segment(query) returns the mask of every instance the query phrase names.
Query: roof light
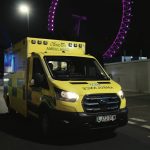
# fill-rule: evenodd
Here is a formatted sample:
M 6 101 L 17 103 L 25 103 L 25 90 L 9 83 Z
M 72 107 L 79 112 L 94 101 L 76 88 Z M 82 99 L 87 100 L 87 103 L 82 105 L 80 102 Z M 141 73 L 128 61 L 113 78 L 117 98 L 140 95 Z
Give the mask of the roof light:
M 36 40 L 32 40 L 31 42 L 32 44 L 36 44 Z
M 72 43 L 67 44 L 70 46 L 68 47 L 72 47 Z
M 42 41 L 39 41 L 36 43 L 41 44 L 42 44 Z
M 77 47 L 77 44 L 74 44 L 74 47 Z
M 47 41 L 43 41 L 43 44 L 46 45 L 49 43 Z
M 82 44 L 79 44 L 79 48 L 82 48 Z

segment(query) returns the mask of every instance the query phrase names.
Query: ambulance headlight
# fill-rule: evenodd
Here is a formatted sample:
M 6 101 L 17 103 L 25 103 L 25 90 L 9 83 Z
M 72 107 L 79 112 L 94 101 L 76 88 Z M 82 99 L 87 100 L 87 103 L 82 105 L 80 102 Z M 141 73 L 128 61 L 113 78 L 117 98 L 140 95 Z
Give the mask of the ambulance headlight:
M 56 96 L 58 100 L 66 101 L 70 102 L 74 102 L 78 100 L 79 99 L 79 95 L 73 92 L 65 91 L 58 89 L 54 90 L 56 91 Z
M 121 89 L 118 93 L 118 94 L 123 100 L 125 98 L 124 93 Z
M 74 102 L 75 101 L 80 97 L 75 93 L 73 92 L 61 91 L 61 97 L 66 100 Z

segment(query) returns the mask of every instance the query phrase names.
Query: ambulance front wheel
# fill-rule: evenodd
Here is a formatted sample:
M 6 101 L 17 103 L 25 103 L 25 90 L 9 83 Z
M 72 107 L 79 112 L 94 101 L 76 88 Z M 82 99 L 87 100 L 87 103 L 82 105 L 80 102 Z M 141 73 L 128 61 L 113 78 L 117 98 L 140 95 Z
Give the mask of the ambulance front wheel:
M 44 114 L 44 112 L 40 114 L 40 119 L 39 117 L 40 121 L 40 130 L 43 136 L 47 137 L 49 135 L 50 129 L 50 121 L 48 113 L 45 112 Z

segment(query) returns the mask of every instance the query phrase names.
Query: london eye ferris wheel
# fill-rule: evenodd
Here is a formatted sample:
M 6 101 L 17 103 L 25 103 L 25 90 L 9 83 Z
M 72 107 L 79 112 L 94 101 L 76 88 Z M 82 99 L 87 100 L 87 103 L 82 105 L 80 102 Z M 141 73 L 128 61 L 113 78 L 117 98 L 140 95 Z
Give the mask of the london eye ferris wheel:
M 112 42 L 111 40 L 111 44 L 108 44 L 106 49 L 104 50 L 102 56 L 104 57 L 102 58 L 107 58 L 107 59 L 111 58 L 116 55 L 119 51 L 119 50 L 125 39 L 130 26 L 131 19 L 132 13 L 132 0 L 120 0 L 121 8 L 121 14 L 120 21 L 117 31 L 116 35 L 114 36 Z M 49 9 L 48 20 L 48 31 L 51 32 L 55 32 L 56 28 L 55 26 L 56 16 L 57 18 L 56 11 L 61 7 L 58 7 L 59 3 L 61 2 L 61 6 L 63 3 L 60 1 L 62 0 L 51 0 Z M 86 5 L 85 6 L 86 8 Z

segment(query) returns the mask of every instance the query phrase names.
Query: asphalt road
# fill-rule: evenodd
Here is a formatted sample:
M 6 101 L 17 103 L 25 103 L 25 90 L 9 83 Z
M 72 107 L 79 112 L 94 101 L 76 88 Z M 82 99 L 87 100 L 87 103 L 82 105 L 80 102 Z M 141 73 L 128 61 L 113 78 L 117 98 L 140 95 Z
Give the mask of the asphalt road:
M 127 99 L 129 110 L 129 120 L 128 125 L 117 129 L 114 133 L 102 133 L 98 131 L 87 131 L 75 130 L 77 129 L 71 130 L 67 129 L 62 131 L 58 131 L 57 128 L 53 129 L 51 133 L 49 138 L 45 139 L 41 137 L 38 133 L 37 122 L 33 120 L 27 120 L 17 114 L 11 116 L 7 114 L 7 108 L 1 96 L 0 101 L 0 149 L 3 150 L 44 150 L 103 150 L 135 150 L 133 149 L 140 150 L 150 150 L 150 95 L 128 95 Z

